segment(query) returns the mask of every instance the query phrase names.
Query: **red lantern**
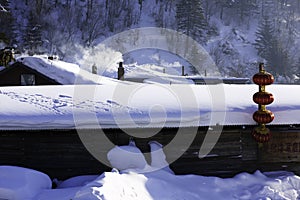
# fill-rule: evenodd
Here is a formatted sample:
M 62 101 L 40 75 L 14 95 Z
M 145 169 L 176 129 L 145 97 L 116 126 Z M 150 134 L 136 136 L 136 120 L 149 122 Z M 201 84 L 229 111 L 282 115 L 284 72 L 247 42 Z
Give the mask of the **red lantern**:
M 258 92 L 254 94 L 253 97 L 253 101 L 258 104 L 262 105 L 266 105 L 270 104 L 274 101 L 274 97 L 273 94 L 266 92 Z
M 264 130 L 263 128 L 263 132 L 259 127 L 257 128 L 255 128 L 252 133 L 252 136 L 255 140 L 256 141 L 260 143 L 265 143 L 269 141 L 271 137 L 271 135 L 270 130 L 266 128 Z
M 253 77 L 253 82 L 258 85 L 259 85 L 259 92 L 255 93 L 253 96 L 253 101 L 258 104 L 259 104 L 259 110 L 257 111 L 253 114 L 253 118 L 256 122 L 260 124 L 260 126 L 255 128 L 254 129 L 252 133 L 253 138 L 258 142 L 261 143 L 265 143 L 269 141 L 271 136 L 270 131 L 265 126 L 265 124 L 272 122 L 274 118 L 274 114 L 271 111 L 267 110 L 265 105 L 271 104 L 274 100 L 274 96 L 272 94 L 265 91 L 265 85 L 269 85 L 273 83 L 274 81 L 274 76 L 269 73 L 265 72 L 263 63 L 260 63 L 259 68 L 259 73 L 255 74 Z
M 271 76 L 271 74 L 264 71 L 262 71 L 258 73 L 253 76 L 253 82 L 258 85 L 269 85 L 274 83 L 274 78 L 272 74 Z
M 274 114 L 271 111 L 267 110 L 260 110 L 256 111 L 253 115 L 253 118 L 257 123 L 262 124 L 266 124 L 272 122 L 274 118 Z

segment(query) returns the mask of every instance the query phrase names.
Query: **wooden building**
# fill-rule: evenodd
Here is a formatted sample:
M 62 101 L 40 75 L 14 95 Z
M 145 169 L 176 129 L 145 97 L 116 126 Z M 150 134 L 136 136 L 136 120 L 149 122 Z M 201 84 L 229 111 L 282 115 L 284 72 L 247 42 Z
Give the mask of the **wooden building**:
M 252 126 L 245 127 L 241 126 L 228 126 L 223 129 L 221 136 L 211 152 L 203 158 L 198 158 L 198 153 L 200 149 L 207 132 L 207 127 L 199 128 L 196 136 L 191 146 L 185 151 L 181 157 L 171 164 L 171 168 L 177 174 L 191 174 L 208 175 L 224 177 L 230 177 L 241 172 L 247 172 L 252 173 L 257 170 L 265 171 L 288 170 L 300 175 L 300 127 L 296 126 L 292 127 L 288 126 L 276 126 L 272 127 L 273 139 L 261 149 L 251 136 Z M 68 130 L 20 130 L 0 131 L 1 144 L 0 149 L 0 165 L 10 165 L 21 166 L 38 170 L 46 173 L 53 178 L 65 179 L 79 175 L 94 174 L 98 174 L 111 169 L 103 164 L 90 154 L 80 139 L 76 130 L 72 129 Z M 144 139 L 140 138 L 133 138 L 140 149 L 144 152 L 149 152 L 148 141 L 155 140 L 166 146 L 174 137 L 177 130 L 173 128 L 164 128 L 156 135 L 151 138 Z M 116 145 L 127 145 L 130 138 L 122 129 L 109 129 L 104 131 L 107 137 Z M 89 134 L 99 134 L 99 130 L 93 129 L 87 129 L 83 131 Z M 172 159 L 172 152 L 166 152 L 167 159 Z M 186 128 L 184 132 L 188 133 L 190 129 Z M 107 151 L 103 149 L 103 155 L 106 155 Z M 103 146 L 99 145 L 99 152 Z M 145 129 L 140 131 L 153 131 Z
M 36 70 L 20 62 L 16 62 L 10 66 L 0 71 L 0 86 L 14 86 L 43 85 L 59 85 L 61 84 L 50 78 Z
M 177 136 L 180 129 L 182 137 L 189 137 L 192 133 L 196 133 L 187 149 L 180 144 L 173 145 L 165 152 L 168 160 L 172 161 L 170 167 L 178 174 L 196 174 L 229 177 L 241 172 L 288 170 L 300 175 L 300 103 L 294 91 L 298 91 L 300 86 L 273 85 L 270 89 L 278 100 L 270 108 L 274 113 L 276 117 L 274 122 L 267 127 L 271 130 L 272 138 L 268 143 L 260 145 L 253 139 L 252 134 L 256 124 L 252 117 L 253 112 L 257 109 L 257 105 L 252 102 L 252 92 L 257 89 L 255 85 L 224 85 L 226 107 L 224 107 L 226 115 L 223 123 L 211 122 L 210 114 L 215 110 L 209 110 L 205 113 L 208 107 L 194 107 L 203 113 L 200 117 L 198 126 L 174 124 L 174 114 L 169 120 L 167 116 L 165 123 L 160 126 L 144 127 L 117 127 L 116 122 L 126 122 L 122 120 L 116 121 L 114 117 L 122 117 L 122 113 L 129 112 L 131 116 L 137 115 L 137 124 L 144 124 L 143 117 L 148 117 L 149 111 L 147 107 L 143 108 L 133 104 L 121 104 L 121 96 L 115 96 L 114 102 L 110 99 L 109 92 L 118 90 L 112 85 L 100 85 L 96 87 L 91 85 L 77 86 L 10 87 L 0 87 L 0 99 L 7 107 L 0 107 L 0 165 L 15 165 L 35 169 L 46 173 L 52 178 L 65 179 L 69 177 L 86 174 L 98 174 L 111 169 L 100 161 L 87 147 L 87 143 L 95 147 L 99 156 L 106 157 L 108 150 L 104 142 L 98 141 L 93 138 L 99 136 L 107 138 L 115 145 L 127 145 L 131 137 L 143 152 L 149 152 L 148 141 L 156 140 L 166 147 Z M 167 109 L 177 110 L 175 106 L 167 107 L 173 102 L 164 92 L 181 86 L 166 86 L 158 89 L 168 88 L 160 93 L 154 101 Z M 212 148 L 204 157 L 199 158 L 199 148 L 207 148 L 204 143 L 208 144 L 213 142 L 206 140 L 207 136 L 212 136 L 220 134 Z M 211 94 L 206 92 L 208 87 L 201 85 L 193 85 L 194 91 L 204 99 Z M 148 100 L 158 86 L 147 85 L 143 89 L 144 98 Z M 74 115 L 77 108 L 82 119 L 76 127 Z M 118 85 L 120 91 L 132 87 L 130 91 L 136 91 L 136 86 L 124 85 Z M 93 121 L 89 117 L 89 113 L 96 117 L 101 126 L 94 126 Z M 89 90 L 93 92 L 94 102 L 88 95 Z M 201 105 L 208 106 L 204 101 L 199 101 Z M 87 138 L 89 142 L 82 140 L 82 135 Z M 157 133 L 148 138 L 149 133 Z M 182 154 L 178 158 L 176 151 Z M 179 105 L 180 108 L 185 109 L 184 105 Z M 75 94 L 74 90 L 78 90 L 79 94 Z M 158 113 L 153 116 L 163 116 Z M 126 120 L 128 116 L 120 119 Z M 285 98 L 288 93 L 290 98 Z M 92 109 L 91 104 L 96 104 Z M 218 109 L 217 114 L 222 110 Z M 239 95 L 237 99 L 233 97 Z M 211 125 L 206 123 L 206 119 Z
M 286 170 L 300 174 L 300 104 L 299 93 L 300 87 L 296 85 L 273 85 L 267 88 L 273 93 L 266 92 L 265 85 L 273 83 L 273 77 L 261 70 L 253 78 L 254 83 L 260 86 L 249 84 L 183 85 L 131 84 L 121 82 L 104 82 L 100 85 L 69 85 L 34 87 L 4 87 L 0 88 L 0 127 L 0 165 L 15 165 L 35 169 L 46 173 L 52 178 L 64 179 L 85 174 L 99 174 L 110 169 L 100 158 L 105 159 L 108 152 L 115 145 L 127 145 L 130 139 L 134 140 L 137 146 L 145 153 L 150 151 L 148 142 L 155 140 L 162 144 L 165 148 L 166 158 L 176 174 L 195 174 L 228 177 L 243 172 Z M 22 81 L 21 74 L 29 74 L 45 79 L 40 82 L 36 79 L 30 83 L 46 83 L 47 79 L 24 65 L 17 62 L 15 65 L 1 73 L 0 75 L 11 73 L 20 78 L 13 83 L 19 85 Z M 158 105 L 161 109 L 151 109 Z M 145 158 L 150 162 L 150 156 Z

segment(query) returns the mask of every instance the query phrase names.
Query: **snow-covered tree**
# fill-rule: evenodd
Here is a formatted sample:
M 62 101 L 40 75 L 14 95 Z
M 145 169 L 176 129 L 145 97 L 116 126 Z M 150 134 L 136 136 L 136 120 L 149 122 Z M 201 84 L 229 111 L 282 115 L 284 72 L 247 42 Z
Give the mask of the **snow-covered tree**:
M 7 45 L 9 44 L 11 40 L 13 19 L 11 13 L 9 6 L 10 2 L 7 0 L 0 0 L 0 42 L 3 42 L 7 44 Z
M 42 27 L 41 23 L 37 17 L 32 13 L 30 13 L 27 26 L 26 29 L 26 34 L 23 36 L 25 37 L 24 40 L 25 41 L 24 45 L 25 49 L 29 50 L 31 54 L 32 53 L 37 53 L 40 51 L 43 44 L 42 37 Z
M 226 21 L 231 21 L 240 25 L 245 24 L 249 24 L 250 22 L 256 14 L 259 6 L 258 2 L 262 0 L 204 0 L 205 10 L 207 17 L 208 18 L 213 15 L 217 14 L 219 18 L 220 19 Z
M 300 48 L 300 26 L 299 22 L 300 12 L 300 0 L 146 0 L 61 0 L 0 0 L 0 40 L 6 41 L 6 45 L 11 44 L 16 44 L 20 47 L 24 47 L 38 51 L 38 46 L 43 46 L 43 52 L 52 53 L 56 50 L 61 58 L 71 58 L 77 50 L 75 47 L 80 46 L 92 48 L 106 38 L 125 30 L 146 25 L 174 29 L 186 34 L 204 46 L 211 54 L 217 65 L 224 76 L 228 75 L 227 68 L 232 67 L 230 71 L 239 70 L 238 65 L 242 68 L 256 59 L 253 50 L 253 42 L 260 56 L 266 60 L 272 71 L 283 76 L 298 72 L 297 64 Z M 193 57 L 193 47 L 189 40 L 183 43 L 174 35 L 168 35 L 168 42 L 174 45 L 166 47 L 177 52 L 182 52 L 191 59 L 198 59 Z M 243 34 L 242 38 L 237 35 L 228 36 L 232 28 Z M 243 46 L 249 47 L 249 57 L 244 55 Z M 256 26 L 256 42 L 253 41 L 253 30 Z M 136 38 L 132 37 L 129 42 L 135 42 Z
M 262 0 L 262 14 L 261 12 L 262 19 L 259 25 L 258 29 L 256 33 L 257 38 L 256 41 L 256 45 L 259 55 L 265 59 L 270 67 L 270 70 L 274 73 L 278 75 L 289 76 L 293 73 L 294 59 L 291 55 L 295 50 L 295 39 L 297 28 L 294 22 L 296 14 L 294 14 L 294 9 L 290 7 L 289 1 Z M 274 12 L 270 12 L 271 9 Z
M 110 32 L 118 32 L 125 29 L 138 22 L 140 15 L 140 11 L 141 1 L 137 0 L 120 0 L 110 1 L 106 0 L 105 7 L 106 12 L 105 13 L 105 17 L 106 25 L 108 28 Z
M 268 51 L 269 47 L 273 45 L 275 38 L 275 30 L 274 25 L 269 17 L 270 16 L 264 16 L 258 27 L 258 29 L 256 33 L 256 38 L 257 36 L 256 42 L 255 44 L 258 51 L 258 54 L 263 57 L 267 57 L 269 52 Z
M 202 5 L 202 0 L 180 0 L 178 4 L 177 5 L 176 17 L 178 30 L 179 31 L 191 37 L 204 45 L 207 41 L 207 36 L 208 24 L 204 14 L 204 11 Z
M 282 74 L 287 75 L 289 72 L 288 68 L 291 67 L 290 57 L 289 56 L 288 51 L 284 48 L 277 35 L 276 34 L 275 30 L 274 25 L 267 15 L 265 16 L 259 27 L 257 32 L 256 33 L 257 38 L 256 41 L 256 47 L 260 56 L 262 57 L 267 61 L 269 68 L 273 73 L 278 74 Z
M 104 3 L 95 2 L 92 0 L 87 1 L 86 16 L 84 20 L 81 24 L 82 36 L 83 42 L 85 46 L 93 46 L 93 42 L 102 35 L 104 35 L 106 30 L 105 28 L 104 21 L 104 12 L 103 7 L 104 9 Z
M 151 13 L 151 14 L 155 20 L 155 23 L 157 27 L 168 28 L 172 29 L 176 29 L 176 21 L 174 20 L 176 12 L 176 0 L 167 0 L 163 1 L 156 1 L 153 7 L 154 7 Z

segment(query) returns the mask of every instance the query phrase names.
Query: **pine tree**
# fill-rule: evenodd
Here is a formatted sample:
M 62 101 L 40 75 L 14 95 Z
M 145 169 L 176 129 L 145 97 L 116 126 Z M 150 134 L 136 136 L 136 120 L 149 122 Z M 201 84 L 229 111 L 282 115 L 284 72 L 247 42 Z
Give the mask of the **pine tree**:
M 299 79 L 299 85 L 300 83 L 300 58 L 299 56 L 298 61 L 294 67 L 293 71 L 294 73 L 294 75 L 295 73 L 297 77 L 298 75 Z
M 259 55 L 265 58 L 267 57 L 269 53 L 268 50 L 270 46 L 274 43 L 275 32 L 274 25 L 267 15 L 265 16 L 264 16 L 261 22 L 258 27 L 258 32 L 257 30 L 256 35 L 257 39 L 255 41 L 255 45 Z
M 122 31 L 128 28 L 132 25 L 137 23 L 139 19 L 140 13 L 140 8 L 141 4 L 139 4 L 143 1 L 133 0 L 116 0 L 112 1 L 106 1 L 105 6 L 106 10 L 105 15 L 105 23 L 110 32 L 117 32 Z
M 36 16 L 32 13 L 30 13 L 27 26 L 26 29 L 26 34 L 23 36 L 25 37 L 24 39 L 25 45 L 24 43 L 25 49 L 26 49 L 30 51 L 30 53 L 39 53 L 40 50 L 43 43 L 42 38 L 42 27 L 39 21 Z
M 291 20 L 286 18 L 287 24 L 282 23 L 283 18 L 285 10 L 281 9 L 283 5 L 287 4 L 282 1 L 266 0 L 262 0 L 262 8 L 261 17 L 262 19 L 260 24 L 256 33 L 257 38 L 256 41 L 256 47 L 260 56 L 264 58 L 269 66 L 269 70 L 273 72 L 276 75 L 290 76 L 292 73 L 292 67 L 294 64 L 293 58 L 290 53 L 291 48 L 294 44 L 292 33 L 290 34 L 287 26 Z
M 256 33 L 257 38 L 255 44 L 258 51 L 258 54 L 266 60 L 270 71 L 277 75 L 289 75 L 289 71 L 290 72 L 288 67 L 292 64 L 290 60 L 290 57 L 288 52 L 283 46 L 275 31 L 275 26 L 273 22 L 271 21 L 267 15 L 265 15 Z
M 12 33 L 12 25 L 13 19 L 9 6 L 10 2 L 7 0 L 0 0 L 0 42 L 3 42 L 7 44 L 8 45 L 12 39 L 11 37 Z
M 202 5 L 202 0 L 180 0 L 178 4 L 177 5 L 176 17 L 177 23 L 177 30 L 191 37 L 197 41 L 203 44 L 207 43 L 207 36 L 208 24 L 205 18 L 204 11 Z
M 290 74 L 291 64 L 289 55 L 286 49 L 284 49 L 282 44 L 278 41 L 280 40 L 276 40 L 269 50 L 270 52 L 267 58 L 266 59 L 271 68 L 271 71 L 276 74 L 279 75 L 289 76 Z
M 0 0 L 0 13 L 2 14 L 10 12 L 9 11 L 9 1 L 7 0 Z
M 238 15 L 237 14 L 240 23 L 245 23 L 245 22 L 249 24 L 252 19 L 253 19 L 253 15 L 254 15 L 258 7 L 257 2 L 256 0 L 237 0 L 236 2 L 235 0 L 236 8 Z
M 276 9 L 275 2 L 272 0 L 261 0 L 261 14 L 263 17 L 267 15 L 270 17 L 271 13 L 270 10 L 271 12 L 272 10 L 273 14 Z

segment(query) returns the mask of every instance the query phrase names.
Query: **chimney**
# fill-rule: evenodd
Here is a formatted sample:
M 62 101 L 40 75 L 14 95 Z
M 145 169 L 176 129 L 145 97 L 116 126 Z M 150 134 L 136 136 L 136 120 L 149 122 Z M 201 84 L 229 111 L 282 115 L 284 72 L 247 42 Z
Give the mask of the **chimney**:
M 119 63 L 118 72 L 118 80 L 124 80 L 124 76 L 125 72 L 123 65 L 123 62 L 121 62 Z
M 97 67 L 94 63 L 92 67 L 92 72 L 93 74 L 97 74 Z

